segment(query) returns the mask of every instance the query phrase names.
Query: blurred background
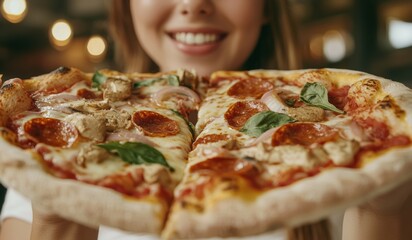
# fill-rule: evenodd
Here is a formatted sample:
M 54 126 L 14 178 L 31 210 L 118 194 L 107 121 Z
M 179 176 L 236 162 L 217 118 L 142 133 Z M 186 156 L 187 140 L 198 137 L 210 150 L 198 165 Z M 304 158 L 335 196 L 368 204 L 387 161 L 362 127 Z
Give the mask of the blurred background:
M 359 70 L 386 77 L 412 86 L 412 0 L 289 0 L 296 21 L 305 68 L 333 67 Z M 1 4 L 0 31 L 0 74 L 4 74 L 4 79 L 15 77 L 27 77 L 48 72 L 60 66 L 74 66 L 86 71 L 92 71 L 104 67 L 114 67 L 112 41 L 107 30 L 107 16 L 108 0 L 102 0 L 29 0 L 0 0 Z
M 316 68 L 325 67 L 344 68 L 364 71 L 398 81 L 412 87 L 412 0 L 289 0 L 291 5 L 298 29 L 299 39 L 305 68 Z M 1 5 L 0 26 L 0 74 L 4 74 L 3 79 L 18 77 L 24 78 L 49 72 L 60 66 L 72 66 L 91 72 L 101 68 L 114 66 L 112 40 L 108 33 L 108 23 L 107 16 L 108 0 L 0 0 Z

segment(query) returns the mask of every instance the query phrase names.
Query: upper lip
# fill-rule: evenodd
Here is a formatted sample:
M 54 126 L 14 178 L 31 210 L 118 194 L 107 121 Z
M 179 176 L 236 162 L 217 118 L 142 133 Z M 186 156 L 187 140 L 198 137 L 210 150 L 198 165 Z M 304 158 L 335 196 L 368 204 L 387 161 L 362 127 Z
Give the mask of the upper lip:
M 172 30 L 169 30 L 165 31 L 169 34 L 184 33 L 205 33 L 212 34 L 226 34 L 226 32 L 225 31 L 214 28 L 176 28 Z

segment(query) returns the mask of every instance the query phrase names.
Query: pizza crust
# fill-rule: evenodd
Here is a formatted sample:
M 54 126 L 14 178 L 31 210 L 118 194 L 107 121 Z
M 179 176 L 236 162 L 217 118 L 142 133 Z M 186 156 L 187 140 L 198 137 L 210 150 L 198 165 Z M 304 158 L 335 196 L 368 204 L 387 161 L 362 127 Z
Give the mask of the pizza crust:
M 34 158 L 27 152 L 12 145 L 0 138 L 0 148 L 3 152 L 0 156 L 0 173 L 2 182 L 6 187 L 10 187 L 18 191 L 25 196 L 31 199 L 34 204 L 60 216 L 85 225 L 91 227 L 96 228 L 100 225 L 105 225 L 110 226 L 128 231 L 152 233 L 159 234 L 162 228 L 165 215 L 167 209 L 165 205 L 154 200 L 144 199 L 139 201 L 135 199 L 130 199 L 112 190 L 72 180 L 60 179 L 47 174 Z
M 184 238 L 220 236 L 225 237 L 251 235 L 286 226 L 296 226 L 304 223 L 317 221 L 336 211 L 342 210 L 346 207 L 360 202 L 370 198 L 366 193 L 375 186 L 374 181 L 366 174 L 360 171 L 354 171 L 346 169 L 333 169 L 312 178 L 297 182 L 289 186 L 268 191 L 252 201 L 243 200 L 239 198 L 229 198 L 210 206 L 206 206 L 205 211 L 201 214 L 176 206 L 166 226 L 165 237 L 170 238 Z M 294 203 L 288 205 L 284 203 Z
M 76 68 L 60 67 L 54 71 L 46 74 L 34 77 L 30 79 L 24 80 L 23 83 L 25 90 L 29 92 L 42 91 L 47 91 L 52 93 L 56 91 L 59 92 L 68 88 L 74 84 L 81 81 L 85 80 L 91 82 L 91 77 Z
M 289 186 L 267 191 L 252 202 L 238 198 L 228 198 L 214 205 L 206 207 L 204 213 L 200 214 L 190 210 L 175 205 L 164 232 L 164 237 L 170 239 L 179 238 L 190 239 L 196 237 L 205 237 L 220 236 L 224 237 L 253 235 L 286 226 L 291 227 L 320 220 L 335 212 L 342 211 L 348 207 L 358 205 L 390 190 L 412 178 L 412 160 L 407 158 L 412 154 L 410 148 L 399 151 L 393 151 L 361 170 L 355 170 L 342 168 L 328 171 L 314 177 L 297 182 Z M 294 203 L 289 205 L 284 203 Z

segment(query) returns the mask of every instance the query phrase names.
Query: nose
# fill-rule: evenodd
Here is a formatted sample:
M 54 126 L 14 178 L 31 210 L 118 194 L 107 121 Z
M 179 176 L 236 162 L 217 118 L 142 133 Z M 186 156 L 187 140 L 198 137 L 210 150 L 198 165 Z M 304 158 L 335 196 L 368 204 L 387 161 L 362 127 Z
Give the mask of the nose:
M 181 0 L 180 8 L 180 12 L 182 15 L 189 16 L 203 15 L 204 16 L 210 15 L 213 11 L 213 4 L 209 1 L 211 0 Z

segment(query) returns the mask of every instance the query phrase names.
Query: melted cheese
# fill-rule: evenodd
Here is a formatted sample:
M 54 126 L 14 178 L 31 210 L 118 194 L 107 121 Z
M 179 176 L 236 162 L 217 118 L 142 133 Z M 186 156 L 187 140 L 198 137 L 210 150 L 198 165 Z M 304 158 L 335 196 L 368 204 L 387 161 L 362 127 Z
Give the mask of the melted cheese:
M 101 179 L 107 176 L 114 175 L 112 174 L 118 173 L 124 170 L 128 164 L 126 163 L 118 157 L 114 156 L 111 157 L 107 159 L 106 158 L 103 162 L 97 163 L 88 163 L 85 168 L 77 165 L 75 166 L 77 174 L 77 178 L 80 180 L 85 181 L 93 181 Z
M 357 152 L 359 148 L 359 143 L 355 141 L 339 140 L 340 141 L 332 142 L 328 142 L 324 144 L 323 148 L 325 149 L 329 156 L 332 161 L 337 165 L 347 165 L 351 164 L 354 160 L 354 157 Z

